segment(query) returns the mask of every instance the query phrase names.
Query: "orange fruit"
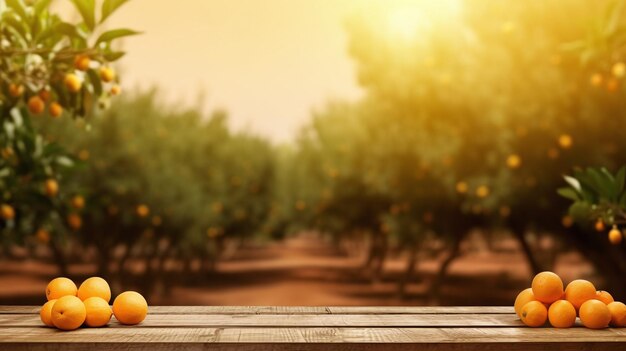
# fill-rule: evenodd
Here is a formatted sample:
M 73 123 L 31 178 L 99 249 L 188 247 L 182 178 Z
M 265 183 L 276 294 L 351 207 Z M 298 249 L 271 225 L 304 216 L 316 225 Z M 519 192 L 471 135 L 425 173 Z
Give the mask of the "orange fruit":
M 118 85 L 113 85 L 110 90 L 110 94 L 114 96 L 119 95 L 121 92 L 121 87 Z
M 605 291 L 600 290 L 596 292 L 596 297 L 594 298 L 600 301 L 601 301 L 607 305 L 614 301 L 614 300 L 611 294 L 606 291 Z
M 104 82 L 110 82 L 114 80 L 115 78 L 115 72 L 112 68 L 108 67 L 101 67 L 99 71 L 101 80 Z
M 578 310 L 584 302 L 596 298 L 596 289 L 594 285 L 590 282 L 582 279 L 578 279 L 573 281 L 568 284 L 565 290 L 565 298 Z
M 137 205 L 136 212 L 139 217 L 145 217 L 149 215 L 149 207 L 143 204 L 142 204 L 138 206 Z
M 111 307 L 107 304 L 109 303 L 102 298 L 95 296 L 87 298 L 83 301 L 86 311 L 86 315 L 85 324 L 90 327 L 100 327 L 106 325 L 109 321 L 111 317 L 112 313 Z
M 512 154 L 508 156 L 506 162 L 508 167 L 512 169 L 516 169 L 520 167 L 522 162 L 521 158 L 519 155 L 515 154 Z
M 19 85 L 12 83 L 9 86 L 9 92 L 10 96 L 16 98 L 21 96 L 24 92 L 24 87 L 23 85 Z
M 77 93 L 81 89 L 82 85 L 81 81 L 76 74 L 70 73 L 69 73 L 65 76 L 64 83 L 65 87 L 71 92 L 73 93 Z
M 44 102 L 49 100 L 51 95 L 50 90 L 45 89 L 41 89 L 38 94 L 39 96 Z
M 622 240 L 622 234 L 620 230 L 616 228 L 611 229 L 608 234 L 608 240 L 612 243 L 610 244 L 616 245 L 620 244 Z
M 531 301 L 524 305 L 521 310 L 521 315 L 520 317 L 523 323 L 531 327 L 538 327 L 544 325 L 547 319 L 548 313 L 546 306 L 542 303 L 538 301 Z
M 58 194 L 59 188 L 59 186 L 56 180 L 52 179 L 49 179 L 45 181 L 44 185 L 45 193 L 50 197 L 54 197 Z
M 38 229 L 35 235 L 38 241 L 43 244 L 47 244 L 50 240 L 50 234 L 47 230 L 43 229 Z
M 599 232 L 603 232 L 605 229 L 605 225 L 602 219 L 598 219 L 595 224 L 594 226 L 595 230 Z
M 563 284 L 561 278 L 556 274 L 552 272 L 546 271 L 540 273 L 535 276 L 532 282 L 532 290 L 536 300 L 546 303 L 551 303 L 561 298 L 563 291 Z
M 83 282 L 80 286 L 78 290 L 77 295 L 80 299 L 84 301 L 91 297 L 99 297 L 107 303 L 110 301 L 111 295 L 111 291 L 108 283 L 103 278 L 99 277 L 90 277 Z
M 9 205 L 6 204 L 2 204 L 0 207 L 0 215 L 3 219 L 8 220 L 12 220 L 15 216 L 15 211 L 13 207 Z
M 116 297 L 113 304 L 113 313 L 118 321 L 123 324 L 137 324 L 143 321 L 147 314 L 148 306 L 144 297 L 140 294 L 134 291 L 126 291 Z
M 77 288 L 73 281 L 67 278 L 63 277 L 58 277 L 49 282 L 46 288 L 46 296 L 48 300 L 57 299 L 68 295 L 73 296 L 77 296 Z
M 74 60 L 74 67 L 79 70 L 84 71 L 88 70 L 91 61 L 88 55 L 77 55 Z
M 82 221 L 81 217 L 78 214 L 72 213 L 67 216 L 67 222 L 69 227 L 73 230 L 79 230 L 82 226 Z
M 611 316 L 610 326 L 614 327 L 626 327 L 626 305 L 621 302 L 612 302 L 606 306 L 608 307 Z
M 490 192 L 490 188 L 485 185 L 480 185 L 476 190 L 476 196 L 480 198 L 484 198 L 488 196 Z
M 86 318 L 86 309 L 84 304 L 77 296 L 63 296 L 54 303 L 51 314 L 51 319 L 55 327 L 64 330 L 72 330 L 76 329 L 82 325 Z
M 32 115 L 40 115 L 45 109 L 45 104 L 43 100 L 37 95 L 30 97 L 28 101 L 28 109 Z
M 63 108 L 60 104 L 56 102 L 52 102 L 49 106 L 49 113 L 52 117 L 56 118 L 61 116 L 63 112 Z
M 531 301 L 536 301 L 532 292 L 532 288 L 527 288 L 519 293 L 515 300 L 514 304 L 514 308 L 517 315 L 521 317 L 521 310 L 523 306 L 527 303 Z
M 84 198 L 82 196 L 78 195 L 77 195 L 72 198 L 71 203 L 72 206 L 77 209 L 81 209 L 84 208 L 85 202 Z
M 568 328 L 574 325 L 576 318 L 576 311 L 573 305 L 569 301 L 565 300 L 558 300 L 551 304 L 548 311 L 548 315 L 549 321 L 551 325 L 557 328 Z
M 56 299 L 52 299 L 52 300 L 47 301 L 42 307 L 40 311 L 40 316 L 41 320 L 45 325 L 50 327 L 54 327 L 54 325 L 52 322 L 51 318 L 52 308 L 54 304 L 57 300 Z
M 592 299 L 583 303 L 580 308 L 579 313 L 580 319 L 584 326 L 588 328 L 595 329 L 599 329 L 607 327 L 611 319 L 611 314 L 609 308 L 602 302 L 598 300 Z

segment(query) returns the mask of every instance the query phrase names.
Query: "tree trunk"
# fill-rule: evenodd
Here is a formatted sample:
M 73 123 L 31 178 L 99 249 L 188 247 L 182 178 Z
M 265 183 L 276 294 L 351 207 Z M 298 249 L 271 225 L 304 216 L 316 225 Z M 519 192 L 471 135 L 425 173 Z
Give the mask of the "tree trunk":
M 410 250 L 406 268 L 403 276 L 399 278 L 398 289 L 398 294 L 399 298 L 404 299 L 406 296 L 406 287 L 410 282 L 416 270 L 417 262 L 417 258 L 420 244 L 413 243 Z
M 525 255 L 530 268 L 534 275 L 544 270 L 541 265 L 536 258 L 524 234 L 524 229 L 515 227 L 512 231 L 515 237 L 518 241 Z
M 440 267 L 433 281 L 429 290 L 430 300 L 438 304 L 438 299 L 440 291 L 441 286 L 447 274 L 449 267 L 454 260 L 459 257 L 461 244 L 468 232 L 463 232 L 462 234 L 455 236 L 452 246 L 448 255 L 445 260 L 441 263 Z
M 51 251 L 52 249 L 54 259 L 58 269 L 61 276 L 67 276 L 68 274 L 68 265 L 67 260 L 63 251 L 62 248 L 60 248 L 56 242 L 52 241 L 50 243 Z

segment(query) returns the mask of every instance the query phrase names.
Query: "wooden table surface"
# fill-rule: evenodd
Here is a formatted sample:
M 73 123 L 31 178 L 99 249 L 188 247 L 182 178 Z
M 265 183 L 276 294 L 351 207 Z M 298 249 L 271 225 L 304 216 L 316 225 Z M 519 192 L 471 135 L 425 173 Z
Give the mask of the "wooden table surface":
M 270 306 L 151 306 L 145 322 L 135 326 L 122 326 L 113 318 L 106 328 L 82 328 L 68 333 L 44 326 L 39 318 L 39 306 L 0 306 L 0 350 L 223 350 L 488 350 L 626 350 L 626 328 L 610 328 L 602 330 L 590 330 L 577 325 L 571 329 L 529 328 L 522 325 L 511 307 L 292 307 Z

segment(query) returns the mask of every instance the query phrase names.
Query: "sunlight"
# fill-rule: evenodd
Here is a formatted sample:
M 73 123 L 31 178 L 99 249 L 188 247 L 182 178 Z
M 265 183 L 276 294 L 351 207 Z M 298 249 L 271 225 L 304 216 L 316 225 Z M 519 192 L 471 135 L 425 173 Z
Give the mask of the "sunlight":
M 418 33 L 426 31 L 432 26 L 432 24 L 421 8 L 414 4 L 411 6 L 405 6 L 392 9 L 387 16 L 387 24 L 391 36 L 406 41 L 411 41 L 415 39 Z

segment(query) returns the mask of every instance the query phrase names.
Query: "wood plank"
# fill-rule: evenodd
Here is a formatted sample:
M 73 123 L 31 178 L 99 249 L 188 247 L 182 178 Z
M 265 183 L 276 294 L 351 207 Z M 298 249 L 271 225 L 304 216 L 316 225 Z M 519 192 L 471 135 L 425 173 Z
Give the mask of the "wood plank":
M 430 327 L 453 327 L 474 326 L 497 327 L 523 327 L 523 324 L 515 314 L 484 314 L 478 315 L 456 314 L 392 314 L 340 315 L 262 315 L 236 314 L 230 315 L 216 314 L 212 315 L 162 314 L 149 314 L 139 327 L 246 327 L 250 326 L 267 327 Z M 0 318 L 0 327 L 38 327 L 42 325 L 39 315 L 27 314 L 2 314 Z M 120 327 L 113 316 L 110 328 Z
M 50 328 L 22 328 L 8 327 L 0 329 L 0 338 L 3 342 L 3 346 L 13 343 L 66 343 L 71 342 L 95 344 L 100 343 L 140 343 L 144 342 L 165 343 L 343 343 L 404 343 L 423 344 L 446 343 L 485 343 L 489 344 L 512 343 L 541 343 L 555 345 L 559 343 L 619 343 L 623 351 L 626 340 L 626 330 L 622 328 L 611 328 L 600 330 L 593 330 L 584 328 L 568 329 L 544 328 L 366 328 L 190 328 L 137 328 L 133 327 L 113 328 L 83 328 L 70 332 L 65 332 Z
M 452 314 L 512 314 L 514 311 L 512 306 L 462 306 L 446 307 L 424 306 L 349 306 L 331 306 L 327 307 L 321 306 L 149 306 L 149 314 L 382 314 L 431 314 L 435 313 Z M 39 313 L 40 306 L 0 306 L 0 314 L 32 314 Z

